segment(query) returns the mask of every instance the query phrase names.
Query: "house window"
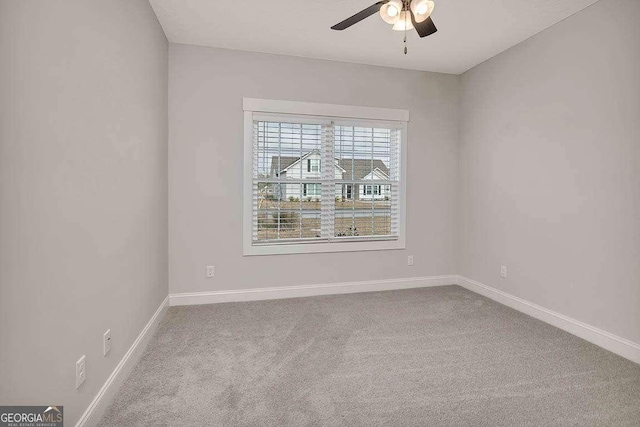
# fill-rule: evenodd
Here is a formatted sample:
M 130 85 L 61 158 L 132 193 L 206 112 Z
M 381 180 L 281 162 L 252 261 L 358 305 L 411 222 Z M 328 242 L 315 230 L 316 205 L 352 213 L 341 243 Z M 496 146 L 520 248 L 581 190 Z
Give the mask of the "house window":
M 310 172 L 319 172 L 320 168 L 320 159 L 307 159 L 307 171 Z
M 251 255 L 396 249 L 404 248 L 405 224 L 405 155 L 407 111 L 292 102 L 245 99 L 245 152 L 244 255 Z
M 303 196 L 321 196 L 321 184 L 313 183 L 315 184 L 309 184 L 305 183 L 304 185 L 303 183 Z
M 372 195 L 376 196 L 381 194 L 380 191 L 380 185 L 366 185 L 365 188 L 365 195 Z
M 351 184 L 347 184 L 343 187 L 345 187 L 345 195 L 346 199 L 352 199 L 352 190 L 353 186 Z

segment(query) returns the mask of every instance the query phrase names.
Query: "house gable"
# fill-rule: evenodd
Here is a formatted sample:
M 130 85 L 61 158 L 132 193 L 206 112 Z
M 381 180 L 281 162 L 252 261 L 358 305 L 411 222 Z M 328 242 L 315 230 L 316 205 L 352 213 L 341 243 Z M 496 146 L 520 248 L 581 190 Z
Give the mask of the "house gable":
M 375 168 L 374 171 L 373 171 L 361 179 L 366 180 L 387 180 L 390 178 L 389 177 L 385 172 L 378 168 Z

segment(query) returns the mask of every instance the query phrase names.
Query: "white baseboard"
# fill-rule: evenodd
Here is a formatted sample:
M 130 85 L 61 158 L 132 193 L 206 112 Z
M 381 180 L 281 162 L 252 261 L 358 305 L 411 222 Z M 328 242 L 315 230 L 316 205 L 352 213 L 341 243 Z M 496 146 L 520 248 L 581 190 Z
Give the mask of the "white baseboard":
M 640 363 L 640 345 L 600 329 L 527 301 L 486 285 L 463 276 L 458 276 L 458 285 L 540 320 L 572 334 L 634 362 Z
M 456 284 L 458 276 L 452 275 L 446 276 L 420 277 L 394 279 L 326 284 L 280 287 L 217 291 L 190 293 L 180 293 L 170 294 L 170 306 L 210 304 L 215 303 L 264 300 L 326 295 L 391 290 L 439 286 Z
M 150 320 L 145 326 L 132 345 L 115 368 L 77 423 L 76 427 L 92 426 L 97 424 L 115 395 L 131 370 L 135 365 L 141 356 L 143 351 L 159 324 L 169 306 L 169 296 L 167 296 L 160 305 Z

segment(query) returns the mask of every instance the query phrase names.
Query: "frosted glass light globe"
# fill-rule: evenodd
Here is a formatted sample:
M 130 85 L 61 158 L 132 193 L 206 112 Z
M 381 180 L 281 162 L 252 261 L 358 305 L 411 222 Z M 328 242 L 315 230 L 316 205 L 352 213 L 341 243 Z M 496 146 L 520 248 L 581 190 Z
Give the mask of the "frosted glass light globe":
M 413 12 L 414 18 L 417 23 L 420 23 L 424 21 L 430 16 L 433 11 L 435 5 L 433 0 L 412 0 L 410 7 L 412 12 Z
M 401 13 L 403 6 L 402 2 L 399 0 L 390 0 L 389 2 L 383 5 L 380 9 L 380 15 L 385 22 L 393 25 L 398 21 L 400 13 Z

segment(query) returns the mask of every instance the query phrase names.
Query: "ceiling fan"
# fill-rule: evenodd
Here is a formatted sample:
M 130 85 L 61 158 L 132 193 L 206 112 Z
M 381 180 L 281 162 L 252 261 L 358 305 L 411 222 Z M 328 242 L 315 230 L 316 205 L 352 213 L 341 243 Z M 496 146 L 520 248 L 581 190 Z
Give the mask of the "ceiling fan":
M 392 30 L 405 31 L 404 42 L 404 53 L 407 54 L 406 39 L 406 31 L 415 28 L 421 38 L 428 36 L 436 32 L 437 30 L 430 16 L 434 8 L 434 1 L 430 0 L 381 0 L 337 24 L 330 28 L 334 30 L 343 30 L 378 12 L 383 20 L 388 23 L 393 25 Z

